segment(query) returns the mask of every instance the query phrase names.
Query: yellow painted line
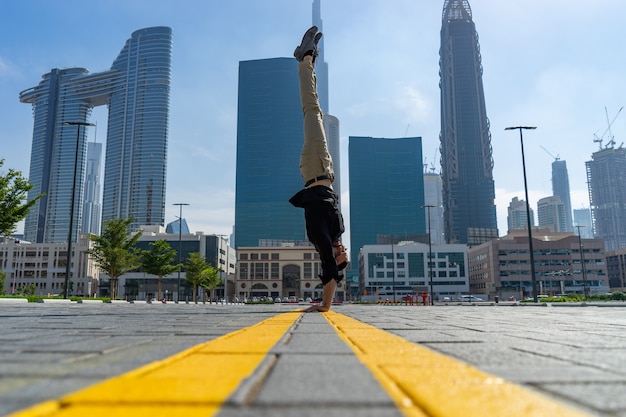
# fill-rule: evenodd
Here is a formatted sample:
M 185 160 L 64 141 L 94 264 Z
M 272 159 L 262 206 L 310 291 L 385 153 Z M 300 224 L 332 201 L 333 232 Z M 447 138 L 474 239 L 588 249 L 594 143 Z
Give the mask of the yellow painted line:
M 341 314 L 332 311 L 324 314 L 325 318 L 336 330 L 339 335 L 353 350 L 361 362 L 365 364 L 394 400 L 398 407 L 406 416 L 417 417 L 493 417 L 517 415 L 527 417 L 589 417 L 589 415 L 474 368 L 468 365 L 432 351 L 402 338 Z
M 12 414 L 7 417 L 72 417 L 76 416 L 105 417 L 115 416 L 152 417 L 164 416 L 171 417 L 213 416 L 244 379 L 250 376 L 266 356 L 269 351 L 293 325 L 300 316 L 300 311 L 281 314 L 246 328 L 228 334 L 211 341 L 193 347 L 163 360 L 151 363 L 125 374 L 104 381 L 56 400 L 45 402 Z

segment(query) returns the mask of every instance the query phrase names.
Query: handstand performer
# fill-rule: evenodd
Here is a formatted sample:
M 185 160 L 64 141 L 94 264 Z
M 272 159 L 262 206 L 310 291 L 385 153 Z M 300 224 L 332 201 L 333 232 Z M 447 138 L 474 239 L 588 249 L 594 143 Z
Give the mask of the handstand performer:
M 338 283 L 344 278 L 340 272 L 348 266 L 347 253 L 340 239 L 344 229 L 343 218 L 338 206 L 338 197 L 331 186 L 334 179 L 333 163 L 328 148 L 323 125 L 322 111 L 318 99 L 314 67 L 315 59 L 318 55 L 318 43 L 323 34 L 314 25 L 305 33 L 301 43 L 294 51 L 294 55 L 298 62 L 300 91 L 304 120 L 304 143 L 300 160 L 300 169 L 305 188 L 293 196 L 289 201 L 296 207 L 304 208 L 307 235 L 319 254 L 322 266 L 322 272 L 319 276 L 323 285 L 322 300 L 321 304 L 312 306 L 303 311 L 317 311 L 324 312 L 330 309 Z

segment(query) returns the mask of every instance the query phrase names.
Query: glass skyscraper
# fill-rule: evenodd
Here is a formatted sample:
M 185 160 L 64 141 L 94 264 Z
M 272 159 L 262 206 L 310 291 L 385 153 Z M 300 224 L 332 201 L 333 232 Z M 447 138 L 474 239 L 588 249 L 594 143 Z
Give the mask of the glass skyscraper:
M 289 198 L 303 187 L 299 169 L 299 162 L 303 141 L 303 128 L 302 107 L 300 101 L 297 62 L 294 58 L 275 58 L 240 62 L 239 68 L 237 142 L 235 224 L 235 240 L 237 247 L 257 247 L 261 240 L 284 240 L 301 241 L 306 239 L 303 210 L 294 208 L 289 202 Z
M 587 179 L 594 233 L 594 237 L 604 239 L 606 251 L 615 250 L 626 247 L 626 149 L 621 147 L 615 148 L 611 146 L 603 148 L 592 154 L 592 160 L 586 162 Z
M 474 245 L 498 237 L 494 182 L 492 173 L 493 165 L 490 130 L 486 111 L 482 78 L 482 69 L 479 43 L 468 0 L 445 0 L 442 21 L 440 59 L 441 127 L 440 137 L 444 208 L 445 234 L 448 243 L 463 243 Z
M 303 144 L 303 118 L 300 98 L 297 62 L 294 58 L 272 58 L 239 62 L 239 68 L 235 223 L 235 247 L 253 247 L 291 241 L 297 244 L 307 240 L 303 210 L 293 207 L 288 201 L 290 197 L 303 188 L 299 167 L 300 154 Z M 319 44 L 319 55 L 316 59 L 315 68 L 320 106 L 324 114 L 324 127 L 335 173 L 334 190 L 341 196 L 341 177 L 339 147 L 339 119 L 328 114 L 328 65 L 324 60 L 324 35 Z M 314 0 L 312 6 L 313 23 L 322 31 L 320 0 Z M 294 47 L 300 39 L 294 38 Z
M 567 161 L 556 159 L 552 164 L 552 184 L 553 196 L 559 196 L 564 206 L 565 214 L 565 229 L 561 231 L 573 231 L 573 224 L 570 191 L 568 172 L 566 162 Z
M 420 207 L 424 204 L 424 182 L 422 166 L 422 137 L 415 137 L 396 139 L 389 139 L 366 137 L 349 137 L 349 168 L 351 251 L 351 276 L 358 274 L 359 251 L 365 245 L 377 244 L 383 236 L 392 237 L 392 241 L 413 240 L 415 236 L 426 233 L 425 209 Z M 430 215 L 435 216 L 437 211 L 432 211 Z
M 169 27 L 152 27 L 135 31 L 114 61 L 110 71 L 90 74 L 85 68 L 52 69 L 38 85 L 20 93 L 20 101 L 33 105 L 34 123 L 30 173 L 29 178 L 33 185 L 29 198 L 42 193 L 46 196 L 39 200 L 25 220 L 25 239 L 34 242 L 67 242 L 69 231 L 71 198 L 75 161 L 77 166 L 74 220 L 74 241 L 81 226 L 87 149 L 85 129 L 82 125 L 77 139 L 77 126 L 67 126 L 64 122 L 86 122 L 94 106 L 108 105 L 108 128 L 106 146 L 102 220 L 134 217 L 133 231 L 141 225 L 164 225 L 167 147 L 171 67 L 172 33 Z
M 100 187 L 102 148 L 102 144 L 95 142 L 89 142 L 87 149 L 87 157 L 86 172 L 84 192 L 81 233 L 96 234 L 100 233 L 101 206 L 100 201 Z

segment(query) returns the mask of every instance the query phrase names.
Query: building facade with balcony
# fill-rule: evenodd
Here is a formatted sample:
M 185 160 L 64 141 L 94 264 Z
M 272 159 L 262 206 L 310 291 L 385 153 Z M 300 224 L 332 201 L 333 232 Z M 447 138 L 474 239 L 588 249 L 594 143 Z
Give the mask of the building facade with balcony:
M 15 294 L 18 289 L 33 285 L 37 296 L 58 296 L 64 293 L 67 259 L 67 243 L 31 243 L 8 237 L 2 237 L 0 241 L 0 269 L 6 273 L 4 293 L 9 294 Z M 95 264 L 84 251 L 93 247 L 93 243 L 89 240 L 88 235 L 80 235 L 79 240 L 72 245 L 72 261 L 70 277 L 69 295 L 88 297 L 95 296 L 97 292 L 99 271 Z
M 553 232 L 548 229 L 535 228 L 533 232 L 533 244 L 537 293 L 548 295 L 571 293 L 584 294 L 585 285 L 590 294 L 607 293 L 609 289 L 604 243 L 603 239 L 582 239 L 570 232 Z M 532 278 L 527 230 L 514 230 L 505 236 L 482 244 L 469 249 L 469 267 L 470 293 L 487 294 L 491 300 L 496 296 L 505 299 L 512 297 L 518 300 L 532 295 Z
M 403 242 L 398 244 L 370 245 L 364 245 L 358 257 L 359 265 L 359 290 L 360 298 L 365 301 L 393 300 L 400 301 L 405 295 L 415 295 L 424 293 L 433 294 L 434 301 L 445 297 L 455 298 L 468 292 L 467 246 L 463 244 L 428 245 L 423 243 L 409 242 Z
M 323 285 L 317 275 L 321 274 L 321 264 L 319 255 L 312 245 L 301 242 L 301 245 L 270 246 L 258 247 L 239 247 L 237 251 L 238 257 L 238 269 L 235 282 L 236 294 L 240 299 L 267 297 L 272 299 L 288 297 L 305 298 L 310 297 L 311 299 L 322 298 Z M 346 281 L 344 279 L 338 284 L 334 301 L 345 301 L 350 294 L 346 289 Z

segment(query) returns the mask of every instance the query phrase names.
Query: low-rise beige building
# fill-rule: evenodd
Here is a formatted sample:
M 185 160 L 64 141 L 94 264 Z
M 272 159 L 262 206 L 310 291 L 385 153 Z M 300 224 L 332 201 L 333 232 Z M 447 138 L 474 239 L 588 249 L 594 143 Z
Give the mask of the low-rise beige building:
M 318 276 L 321 272 L 321 263 L 318 254 L 313 246 L 286 246 L 282 247 L 238 247 L 238 269 L 235 282 L 236 294 L 240 299 L 256 297 L 271 297 L 272 299 L 288 297 L 317 299 L 321 297 L 323 287 Z M 346 290 L 345 279 L 338 284 L 335 296 L 335 301 L 346 301 Z
M 5 288 L 5 293 L 12 294 L 22 287 L 34 285 L 36 296 L 63 295 L 66 274 L 67 256 L 67 243 L 31 243 L 5 236 L 0 243 L 0 269 L 6 273 Z M 89 297 L 94 296 L 97 292 L 99 270 L 85 251 L 93 246 L 87 235 L 81 235 L 78 241 L 72 247 L 72 262 L 69 280 L 70 295 Z
M 582 239 L 570 232 L 553 232 L 547 229 L 533 228 L 533 246 L 537 295 L 551 295 L 569 293 L 578 293 L 583 294 L 585 286 L 589 294 L 605 293 L 609 291 L 607 268 L 604 250 L 604 241 L 600 239 Z M 470 248 L 468 253 L 469 261 L 470 293 L 488 294 L 491 300 L 496 296 L 503 300 L 512 297 L 518 300 L 532 295 L 532 278 L 527 230 L 513 230 L 507 235 Z

